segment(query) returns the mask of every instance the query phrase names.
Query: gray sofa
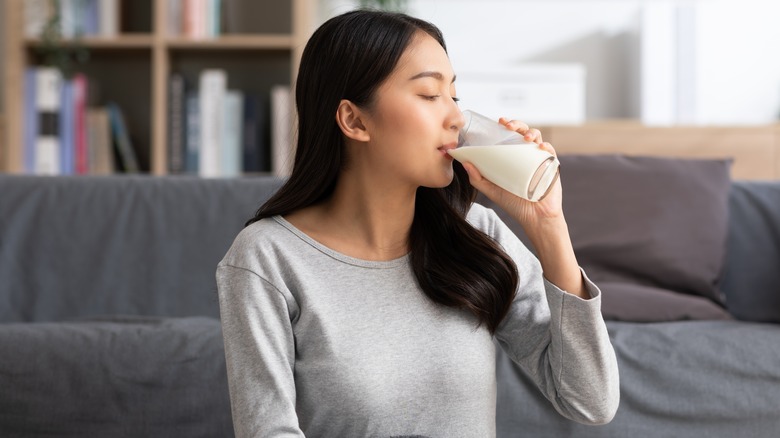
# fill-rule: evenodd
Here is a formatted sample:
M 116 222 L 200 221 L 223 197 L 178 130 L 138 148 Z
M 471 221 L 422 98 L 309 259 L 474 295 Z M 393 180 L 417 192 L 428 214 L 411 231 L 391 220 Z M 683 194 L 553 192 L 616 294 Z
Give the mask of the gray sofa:
M 213 269 L 249 216 L 281 184 L 279 179 L 264 177 L 225 180 L 184 177 L 43 177 L 0 175 L 0 437 L 70 436 L 233 436 Z M 562 156 L 562 178 L 566 188 L 564 204 L 580 262 L 603 287 L 605 316 L 619 362 L 621 377 L 621 406 L 613 422 L 605 426 L 585 426 L 563 419 L 503 354 L 498 355 L 498 436 L 505 437 L 772 437 L 780 431 L 780 315 L 780 182 L 728 182 L 728 162 L 669 162 L 665 160 Z M 674 222 L 687 215 L 667 210 L 672 205 L 709 218 L 688 228 Z M 631 267 L 644 264 L 664 267 L 656 273 Z M 655 199 L 641 187 L 661 191 Z M 658 259 L 651 264 L 635 254 Z M 635 246 L 625 244 L 640 235 Z

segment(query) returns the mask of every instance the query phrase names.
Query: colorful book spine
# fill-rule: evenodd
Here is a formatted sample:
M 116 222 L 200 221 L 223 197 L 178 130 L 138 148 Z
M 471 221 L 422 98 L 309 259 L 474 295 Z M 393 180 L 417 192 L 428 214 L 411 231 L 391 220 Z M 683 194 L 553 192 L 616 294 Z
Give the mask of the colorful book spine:
M 169 171 L 172 173 L 182 173 L 185 169 L 185 137 L 186 133 L 185 112 L 185 83 L 184 78 L 180 73 L 175 73 L 170 76 L 169 85 L 168 118 L 168 145 Z
M 36 93 L 37 85 L 37 69 L 33 68 L 26 68 L 24 76 L 24 151 L 23 157 L 24 161 L 24 169 L 26 173 L 35 173 L 36 155 L 35 157 L 37 139 L 39 130 L 38 126 L 37 99 Z
M 139 173 L 140 169 L 136 155 L 131 142 L 123 114 L 119 106 L 113 103 L 109 103 L 108 106 L 114 146 L 117 151 L 122 168 L 125 173 Z
M 111 130 L 108 109 L 102 108 L 88 108 L 86 117 L 87 123 L 88 140 L 90 155 L 90 174 L 105 175 L 115 173 L 114 158 L 111 143 Z
M 75 173 L 74 148 L 74 143 L 75 135 L 74 130 L 75 126 L 74 107 L 74 91 L 73 82 L 66 80 L 63 84 L 61 91 L 61 106 L 58 119 L 59 125 L 60 151 L 61 174 L 69 175 Z
M 199 175 L 203 177 L 220 177 L 220 148 L 222 140 L 222 133 L 224 122 L 224 101 L 227 84 L 227 78 L 224 70 L 216 69 L 207 69 L 201 72 L 199 82 L 200 104 L 200 142 Z
M 222 132 L 222 145 L 220 153 L 220 177 L 236 177 L 241 175 L 243 168 L 242 134 L 244 97 L 240 91 L 231 90 L 226 92 L 224 102 L 224 122 Z
M 40 37 L 47 23 L 53 14 L 53 2 L 50 0 L 24 0 L 24 33 L 27 38 L 35 38 Z
M 38 117 L 38 135 L 36 140 L 34 174 L 59 174 L 61 170 L 60 157 L 59 126 L 59 114 L 61 103 L 61 90 L 63 79 L 58 69 L 41 67 L 37 69 L 36 80 L 36 106 Z
M 198 91 L 188 92 L 186 98 L 186 133 L 185 140 L 186 146 L 185 171 L 188 173 L 197 174 L 199 169 L 200 147 L 201 130 L 200 125 L 200 99 Z
M 272 156 L 272 170 L 275 175 L 284 177 L 291 174 L 293 162 L 293 146 L 292 142 L 293 134 L 292 100 L 290 87 L 285 85 L 272 86 L 271 95 L 271 108 L 272 128 L 271 126 L 272 146 L 271 150 Z
M 243 130 L 242 143 L 243 141 L 243 171 L 249 173 L 270 172 L 270 154 L 267 139 L 267 130 L 265 127 L 265 117 L 267 113 L 264 108 L 263 102 L 258 95 L 251 94 L 247 94 L 244 99 Z
M 81 175 L 89 173 L 89 155 L 86 128 L 86 111 L 87 89 L 87 78 L 82 74 L 77 74 L 72 78 L 73 92 L 73 100 L 72 104 L 73 114 L 73 140 L 75 159 L 75 173 Z
M 107 37 L 116 37 L 120 32 L 120 0 L 98 0 L 99 19 L 98 32 L 100 36 Z

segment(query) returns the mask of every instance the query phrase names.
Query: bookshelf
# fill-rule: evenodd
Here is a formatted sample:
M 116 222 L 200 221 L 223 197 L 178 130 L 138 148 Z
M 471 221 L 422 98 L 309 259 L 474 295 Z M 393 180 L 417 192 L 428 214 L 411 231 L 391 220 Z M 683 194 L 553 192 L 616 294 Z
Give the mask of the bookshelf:
M 88 105 L 101 105 L 109 101 L 116 102 L 124 111 L 131 137 L 143 171 L 153 175 L 168 174 L 167 115 L 169 78 L 172 72 L 179 72 L 190 86 L 197 86 L 199 73 L 205 68 L 218 68 L 227 71 L 229 88 L 268 96 L 273 85 L 293 85 L 302 51 L 314 25 L 317 0 L 223 0 L 223 23 L 221 35 L 213 38 L 193 38 L 171 35 L 169 29 L 168 0 L 121 0 L 119 34 L 115 38 L 83 37 L 76 43 L 89 50 L 90 60 L 78 68 L 96 85 L 96 91 L 91 90 Z M 4 111 L 0 142 L 0 172 L 23 173 L 24 87 L 25 68 L 42 63 L 38 50 L 43 42 L 37 38 L 26 38 L 24 30 L 24 0 L 4 0 L 0 5 L 2 11 L 5 59 L 2 81 L 5 92 L 3 105 Z

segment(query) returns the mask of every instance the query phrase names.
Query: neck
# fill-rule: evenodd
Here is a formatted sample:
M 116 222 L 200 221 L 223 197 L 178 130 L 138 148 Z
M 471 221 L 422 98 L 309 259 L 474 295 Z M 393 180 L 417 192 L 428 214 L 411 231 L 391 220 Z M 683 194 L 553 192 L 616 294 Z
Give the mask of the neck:
M 383 178 L 361 176 L 355 172 L 343 171 L 340 176 L 333 194 L 322 203 L 310 206 L 286 215 L 286 219 L 309 236 L 326 246 L 345 255 L 365 260 L 394 260 L 409 253 L 409 235 L 414 217 L 414 204 L 417 191 L 417 187 L 402 187 L 399 183 L 383 183 Z
M 381 179 L 347 171 L 342 173 L 333 195 L 323 206 L 324 219 L 331 225 L 330 229 L 342 234 L 342 241 L 347 242 L 353 253 L 360 254 L 364 259 L 387 260 L 405 255 L 408 251 L 408 239 L 414 215 L 416 187 L 401 187 L 397 184 L 383 184 Z

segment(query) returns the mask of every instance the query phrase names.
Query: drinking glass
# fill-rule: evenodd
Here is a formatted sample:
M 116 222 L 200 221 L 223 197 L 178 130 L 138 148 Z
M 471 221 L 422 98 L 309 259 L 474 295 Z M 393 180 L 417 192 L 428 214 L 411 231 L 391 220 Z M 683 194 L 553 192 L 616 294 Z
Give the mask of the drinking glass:
M 544 150 L 540 149 L 538 144 L 525 141 L 523 135 L 509 129 L 494 120 L 470 110 L 463 111 L 466 122 L 459 135 L 459 143 L 457 148 L 447 152 L 459 161 L 472 163 L 485 178 L 515 195 L 534 202 L 543 199 L 553 186 L 559 175 L 559 162 L 555 156 Z

